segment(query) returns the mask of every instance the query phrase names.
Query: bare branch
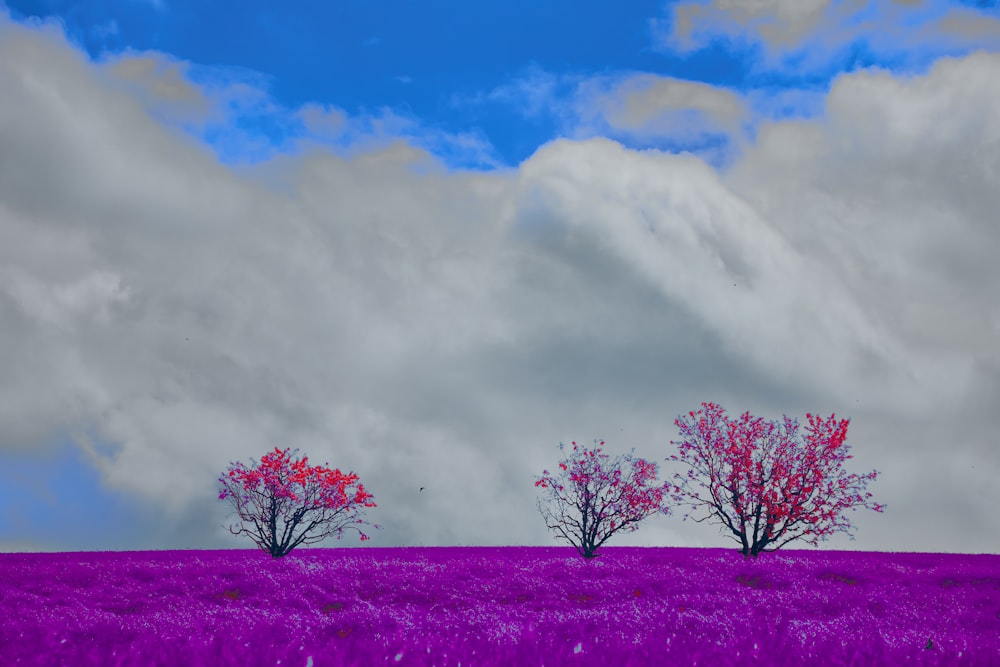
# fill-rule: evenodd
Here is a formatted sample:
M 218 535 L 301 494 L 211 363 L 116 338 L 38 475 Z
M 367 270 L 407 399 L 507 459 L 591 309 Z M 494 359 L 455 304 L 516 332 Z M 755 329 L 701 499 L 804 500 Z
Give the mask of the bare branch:
M 276 558 L 286 555 L 299 545 L 314 543 L 336 534 L 339 538 L 345 528 L 352 528 L 360 534 L 362 540 L 368 539 L 357 525 L 371 525 L 359 517 L 365 507 L 375 507 L 371 494 L 366 492 L 353 473 L 346 474 L 321 466 L 308 466 L 306 458 L 292 459 L 289 450 L 274 449 L 261 459 L 260 463 L 248 467 L 241 463 L 233 464 L 219 480 L 221 485 L 220 498 L 230 500 L 243 523 L 237 530 L 230 526 L 230 532 L 235 535 L 246 534 L 262 549 Z
M 732 421 L 716 403 L 703 403 L 701 408 L 675 420 L 683 439 L 678 442 L 679 454 L 668 458 L 688 466 L 687 475 L 675 474 L 674 500 L 688 502 L 694 511 L 704 506 L 715 519 L 734 534 L 742 544 L 742 554 L 755 556 L 762 551 L 772 551 L 795 539 L 803 539 L 813 544 L 837 531 L 849 533 L 850 524 L 843 515 L 846 509 L 862 506 L 881 512 L 884 506 L 866 501 L 872 494 L 862 495 L 868 482 L 876 478 L 877 472 L 861 475 L 846 474 L 841 465 L 850 458 L 845 440 L 849 420 L 824 419 L 807 413 L 809 428 L 805 439 L 797 439 L 798 423 L 786 416 L 781 424 L 754 417 L 747 413 Z
M 610 457 L 601 451 L 603 440 L 593 449 L 580 448 L 573 442 L 573 455 L 558 464 L 562 472 L 557 478 L 545 470 L 535 485 L 547 490 L 547 504 L 540 499 L 537 503 L 547 528 L 554 531 L 558 537 L 570 543 L 584 559 L 596 558 L 595 551 L 617 533 L 634 531 L 641 520 L 656 512 L 668 513 L 662 502 L 667 486 L 654 487 L 655 465 L 631 456 L 620 456 L 608 462 Z

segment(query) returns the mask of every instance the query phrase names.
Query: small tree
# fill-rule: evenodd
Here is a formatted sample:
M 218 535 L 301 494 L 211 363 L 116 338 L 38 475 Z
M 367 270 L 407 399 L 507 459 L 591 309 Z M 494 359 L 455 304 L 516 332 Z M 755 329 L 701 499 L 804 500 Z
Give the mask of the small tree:
M 231 465 L 221 478 L 219 500 L 230 499 L 242 521 L 238 529 L 228 528 L 233 535 L 247 534 L 264 551 L 276 558 L 286 555 L 299 545 L 314 543 L 334 534 L 340 539 L 344 530 L 350 528 L 358 532 L 362 541 L 370 538 L 356 526 L 367 523 L 358 517 L 365 507 L 375 507 L 372 497 L 358 481 L 358 475 L 320 466 L 309 467 L 307 457 L 293 460 L 291 451 L 275 449 L 249 468 L 240 462 Z
M 668 485 L 661 487 L 650 486 L 657 477 L 656 464 L 640 459 L 632 459 L 631 454 L 617 457 L 608 463 L 609 456 L 601 451 L 603 440 L 593 449 L 580 448 L 572 441 L 574 456 L 560 462 L 561 473 L 557 479 L 545 469 L 534 485 L 548 490 L 546 504 L 540 498 L 537 503 L 548 528 L 573 545 L 585 560 L 596 558 L 595 551 L 617 532 L 631 532 L 637 530 L 639 521 L 656 512 L 668 513 L 668 509 L 661 504 Z M 626 462 L 631 464 L 630 470 L 622 470 Z M 560 451 L 566 447 L 560 442 Z
M 824 419 L 807 413 L 809 425 L 804 441 L 797 440 L 798 422 L 785 417 L 781 425 L 745 413 L 737 420 L 730 421 L 721 407 L 713 403 L 702 403 L 702 408 L 674 421 L 684 439 L 678 443 L 680 454 L 667 459 L 685 463 L 689 467 L 686 476 L 676 473 L 672 498 L 679 503 L 687 501 L 694 511 L 704 506 L 710 514 L 694 521 L 700 522 L 713 517 L 741 543 L 743 557 L 755 556 L 764 551 L 774 551 L 790 541 L 800 538 L 813 545 L 837 531 L 845 532 L 854 540 L 843 511 L 861 506 L 881 513 L 886 506 L 867 502 L 872 494 L 864 492 L 868 482 L 877 478 L 876 470 L 865 475 L 847 474 L 841 466 L 850 456 L 845 442 L 849 420 Z

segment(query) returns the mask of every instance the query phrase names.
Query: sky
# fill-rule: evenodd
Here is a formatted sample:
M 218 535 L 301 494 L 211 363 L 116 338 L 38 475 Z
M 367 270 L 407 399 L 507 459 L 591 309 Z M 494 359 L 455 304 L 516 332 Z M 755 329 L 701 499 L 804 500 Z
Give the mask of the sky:
M 358 475 L 378 504 L 364 516 L 382 527 L 363 545 L 350 535 L 325 547 L 558 545 L 537 510 L 535 478 L 561 460 L 560 442 L 605 440 L 610 455 L 629 453 L 657 463 L 662 482 L 678 472 L 675 419 L 707 401 L 774 420 L 811 413 L 850 419 L 848 473 L 881 472 L 868 489 L 885 512 L 848 512 L 857 539 L 838 533 L 820 549 L 908 552 L 1000 553 L 1000 440 L 1000 262 L 1000 10 L 995 2 L 778 0 L 481 2 L 385 0 L 292 3 L 155 0 L 0 0 L 0 552 L 255 548 L 225 528 L 236 519 L 215 481 L 232 461 L 250 462 L 277 446 Z M 611 540 L 609 546 L 737 547 L 715 524 L 684 521 L 681 506 Z

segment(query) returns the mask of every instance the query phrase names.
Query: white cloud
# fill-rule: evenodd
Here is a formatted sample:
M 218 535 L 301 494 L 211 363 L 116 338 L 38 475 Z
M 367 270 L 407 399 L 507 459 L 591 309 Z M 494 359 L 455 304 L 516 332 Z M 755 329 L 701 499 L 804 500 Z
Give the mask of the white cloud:
M 634 139 L 668 138 L 678 143 L 696 144 L 710 135 L 737 135 L 740 131 L 740 124 L 746 113 L 743 101 L 739 95 L 719 87 L 699 82 L 641 73 L 613 77 L 596 77 L 581 82 L 576 91 L 575 104 L 578 119 L 572 136 L 622 135 Z
M 829 0 L 713 0 L 709 2 L 690 2 L 678 3 L 674 10 L 674 30 L 673 37 L 682 48 L 688 50 L 698 44 L 698 34 L 713 31 L 732 33 L 746 31 L 755 32 L 769 44 L 785 46 L 798 43 L 819 25 L 829 7 L 834 4 Z
M 453 98 L 453 104 L 460 107 L 493 103 L 511 107 L 529 122 L 543 117 L 555 122 L 558 136 L 576 139 L 610 137 L 634 146 L 669 146 L 675 150 L 687 150 L 706 158 L 726 156 L 728 140 L 742 132 L 741 123 L 747 115 L 744 99 L 730 90 L 698 82 L 640 72 L 623 72 L 590 76 L 551 73 L 534 64 L 512 80 L 489 91 L 469 96 Z
M 699 0 L 671 5 L 670 18 L 651 20 L 654 42 L 663 48 L 684 52 L 700 49 L 717 39 L 733 40 L 744 45 L 763 46 L 763 56 L 755 67 L 758 72 L 779 71 L 806 73 L 829 68 L 830 64 L 849 57 L 852 45 L 916 70 L 943 55 L 956 55 L 978 48 L 1000 48 L 1000 21 L 982 11 L 966 7 L 955 7 L 944 1 L 924 2 L 893 0 L 881 0 L 877 2 L 817 0 Z
M 98 39 L 102 39 L 120 34 L 120 27 L 117 21 L 113 19 L 103 23 L 94 25 L 91 29 L 91 34 Z
M 690 109 L 704 113 L 719 124 L 730 125 L 739 121 L 744 113 L 740 99 L 736 94 L 702 83 L 647 75 L 633 78 L 625 84 L 630 90 L 616 90 L 614 96 L 623 98 L 621 105 L 610 115 L 615 123 L 630 129 L 646 126 L 664 112 Z
M 484 96 L 478 96 L 470 101 L 475 102 L 487 101 L 508 103 L 515 106 L 525 118 L 534 118 L 544 114 L 558 113 L 559 89 L 567 78 L 574 79 L 572 75 L 559 77 L 543 69 L 536 64 L 531 64 L 522 75 L 511 81 L 495 88 Z M 459 100 L 460 104 L 471 100 Z
M 200 125 L 220 116 L 210 108 L 207 97 L 186 79 L 186 64 L 175 61 L 155 52 L 137 53 L 129 52 L 108 56 L 104 61 L 104 73 L 114 86 L 127 91 L 139 101 L 148 112 L 170 124 L 189 124 Z
M 723 176 L 695 157 L 629 150 L 607 139 L 553 142 L 512 171 L 452 172 L 410 138 L 413 120 L 377 111 L 358 130 L 347 114 L 343 133 L 379 137 L 371 145 L 337 153 L 312 136 L 293 151 L 235 170 L 148 110 L 149 89 L 118 86 L 49 27 L 40 32 L 0 19 L 0 88 L 13 103 L 0 106 L 0 329 L 0 448 L 42 452 L 56 435 L 73 434 L 108 486 L 161 508 L 177 547 L 230 546 L 213 484 L 227 462 L 258 457 L 273 445 L 300 447 L 314 461 L 357 471 L 380 505 L 370 518 L 386 526 L 373 544 L 550 544 L 534 505 L 533 475 L 557 461 L 559 440 L 606 438 L 612 453 L 630 450 L 660 462 L 670 453 L 674 417 L 706 400 L 772 417 L 813 411 L 854 417 L 851 434 L 858 472 L 878 466 L 890 480 L 871 489 L 891 507 L 884 516 L 860 516 L 856 548 L 993 549 L 1000 531 L 995 514 L 968 510 L 1000 500 L 984 481 L 1000 473 L 989 406 L 1000 400 L 1000 370 L 993 345 L 996 225 L 997 62 L 988 53 L 943 63 L 927 76 L 903 80 L 872 72 L 843 77 L 829 93 L 825 117 L 771 124 Z M 726 544 L 702 526 L 665 518 L 617 543 Z M 261 85 L 236 89 L 193 81 L 215 110 L 222 88 L 238 103 L 270 106 Z M 950 526 L 933 544 L 924 537 L 927 522 Z M 336 120 L 337 109 L 317 106 L 313 124 Z M 921 483 L 917 495 L 904 473 Z
M 798 87 L 782 87 L 773 85 L 747 90 L 744 95 L 744 103 L 751 111 L 752 124 L 755 129 L 764 121 L 794 118 L 808 118 L 820 115 L 824 107 L 828 90 L 826 86 Z
M 992 184 L 1000 172 L 1000 92 L 993 80 L 1000 55 L 980 53 L 962 59 L 942 59 L 926 76 L 900 80 L 878 70 L 841 76 L 833 85 L 826 103 L 826 119 L 800 123 L 780 123 L 764 128 L 743 162 L 733 171 L 730 182 L 797 246 L 817 259 L 835 254 L 840 277 L 867 309 L 919 349 L 948 350 L 1000 370 L 1000 362 L 989 323 L 989 285 L 1000 280 L 990 257 L 1000 250 L 1000 240 L 991 214 L 1000 204 Z
M 292 153 L 323 143 L 346 157 L 389 148 L 404 139 L 415 147 L 432 153 L 447 160 L 451 164 L 479 167 L 496 167 L 501 166 L 494 149 L 488 138 L 480 131 L 449 132 L 441 128 L 426 126 L 413 116 L 400 114 L 387 106 L 376 111 L 364 111 L 351 117 L 339 110 L 330 113 L 338 113 L 344 120 L 341 132 L 332 134 L 320 131 L 318 127 L 307 125 L 307 134 L 293 142 Z
M 307 130 L 314 136 L 336 138 L 344 132 L 348 121 L 346 112 L 340 109 L 313 103 L 309 103 L 300 109 L 299 114 L 305 124 Z
M 474 168 L 494 167 L 499 165 L 495 150 L 485 135 L 476 131 L 452 132 L 425 123 L 411 114 L 393 108 L 359 109 L 352 113 L 333 105 L 310 101 L 295 109 L 286 108 L 271 97 L 269 90 L 272 82 L 269 77 L 240 67 L 224 66 L 171 65 L 168 69 L 161 63 L 161 80 L 169 74 L 171 84 L 175 84 L 178 73 L 184 73 L 189 79 L 182 82 L 184 87 L 200 86 L 199 98 L 208 101 L 204 113 L 198 119 L 170 117 L 165 111 L 162 99 L 146 107 L 158 119 L 182 125 L 187 132 L 209 144 L 220 154 L 224 162 L 240 167 L 260 163 L 282 155 L 293 154 L 319 144 L 344 156 L 386 148 L 402 139 L 417 147 L 447 158 L 448 163 Z M 271 140 L 255 129 L 261 124 L 280 127 L 280 139 Z M 163 56 L 145 56 L 148 62 Z M 139 65 L 129 62 L 129 68 L 138 69 Z
M 982 47 L 989 46 L 995 49 L 1000 47 L 1000 19 L 967 9 L 955 9 L 950 11 L 933 26 L 943 34 L 952 36 L 958 41 L 971 42 Z
M 770 223 L 724 186 L 714 171 L 695 158 L 647 152 L 639 155 L 604 139 L 585 143 L 560 142 L 546 147 L 522 167 L 522 178 L 532 187 L 532 197 L 557 210 L 572 228 L 578 228 L 656 286 L 666 298 L 692 311 L 717 336 L 734 357 L 748 360 L 761 373 L 793 379 L 807 366 L 811 373 L 795 381 L 843 403 L 855 397 L 890 410 L 929 409 L 938 399 L 933 384 L 939 380 L 937 366 L 919 367 L 905 355 L 898 340 L 861 309 L 854 296 L 841 288 L 829 268 L 801 256 Z
M 81 277 L 76 281 L 60 284 L 48 284 L 15 268 L 0 271 L 0 289 L 8 295 L 27 317 L 43 325 L 67 325 L 72 320 L 79 317 L 93 317 L 107 322 L 111 306 L 128 299 L 127 290 L 122 289 L 120 276 L 107 272 L 98 271 Z

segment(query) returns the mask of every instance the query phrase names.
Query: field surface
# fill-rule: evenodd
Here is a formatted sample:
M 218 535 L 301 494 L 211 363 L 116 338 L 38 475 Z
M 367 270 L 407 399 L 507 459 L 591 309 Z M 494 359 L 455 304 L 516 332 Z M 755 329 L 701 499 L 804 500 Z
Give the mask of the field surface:
M 258 551 L 205 551 L 0 554 L 0 646 L 0 665 L 135 666 L 170 665 L 336 667 L 344 665 L 530 666 L 663 665 L 1000 665 L 1000 555 L 780 551 L 747 561 L 732 549 L 603 548 L 597 561 L 585 562 L 569 547 L 472 547 L 468 548 L 300 549 L 277 561 Z

